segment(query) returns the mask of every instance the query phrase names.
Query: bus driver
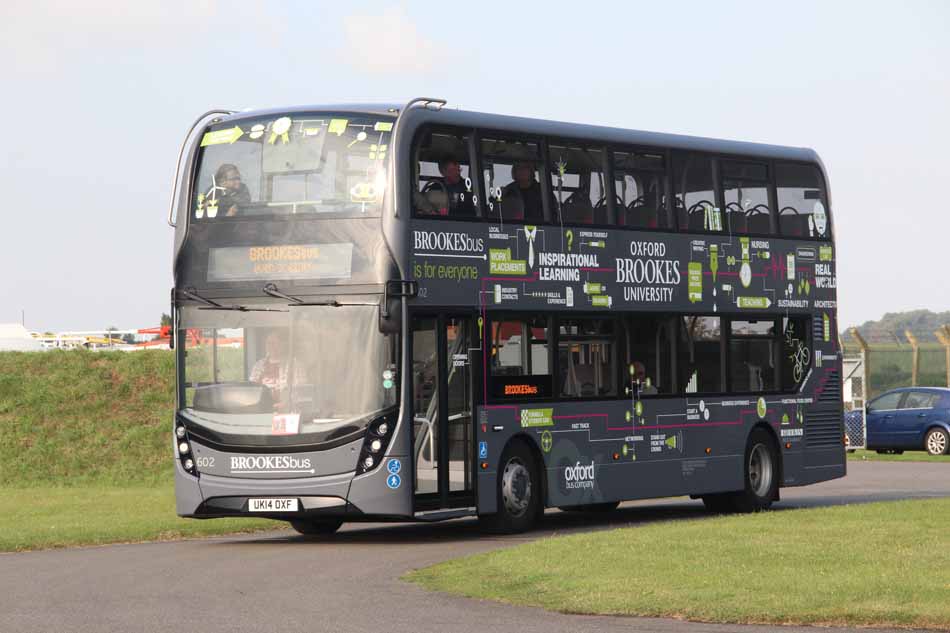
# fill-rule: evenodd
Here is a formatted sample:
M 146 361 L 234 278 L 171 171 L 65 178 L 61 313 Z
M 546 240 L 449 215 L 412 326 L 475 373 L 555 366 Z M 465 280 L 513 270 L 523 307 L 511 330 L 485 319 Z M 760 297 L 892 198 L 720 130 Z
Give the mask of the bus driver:
M 265 338 L 265 356 L 255 363 L 249 375 L 249 381 L 264 385 L 270 389 L 276 406 L 281 402 L 288 383 L 289 364 L 285 354 L 285 339 L 282 333 L 278 331 L 273 331 Z M 305 380 L 304 373 L 299 365 L 294 365 L 294 384 L 302 384 Z

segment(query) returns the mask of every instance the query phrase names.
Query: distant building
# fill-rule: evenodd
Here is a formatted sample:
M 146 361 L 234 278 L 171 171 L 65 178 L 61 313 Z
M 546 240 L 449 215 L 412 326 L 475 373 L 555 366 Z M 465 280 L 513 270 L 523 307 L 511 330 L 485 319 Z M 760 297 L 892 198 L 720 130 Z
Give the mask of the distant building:
M 0 324 L 0 351 L 43 351 L 44 347 L 39 341 L 33 338 L 28 330 L 20 324 L 15 323 Z

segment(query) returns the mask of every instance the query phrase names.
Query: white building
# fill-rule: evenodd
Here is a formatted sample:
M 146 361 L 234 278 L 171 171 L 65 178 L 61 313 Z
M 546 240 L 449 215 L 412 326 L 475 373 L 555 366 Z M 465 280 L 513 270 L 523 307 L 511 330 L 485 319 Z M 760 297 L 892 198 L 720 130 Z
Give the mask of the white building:
M 0 324 L 0 351 L 41 351 L 44 349 L 41 343 L 32 337 L 28 330 L 20 324 L 15 323 Z

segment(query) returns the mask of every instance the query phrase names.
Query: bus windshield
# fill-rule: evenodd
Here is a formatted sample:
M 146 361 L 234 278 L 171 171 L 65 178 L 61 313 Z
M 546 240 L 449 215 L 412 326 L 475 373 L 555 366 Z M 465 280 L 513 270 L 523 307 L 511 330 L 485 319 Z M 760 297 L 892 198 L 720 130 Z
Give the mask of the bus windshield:
M 239 217 L 307 214 L 323 217 L 379 217 L 385 182 L 393 121 L 384 117 L 338 114 L 287 114 L 246 120 L 221 122 L 208 128 L 201 140 L 196 186 L 190 212 L 192 222 L 219 221 Z
M 325 442 L 347 437 L 362 430 L 373 419 L 396 403 L 395 340 L 378 331 L 378 305 L 294 306 L 270 305 L 245 305 L 245 311 L 223 310 L 187 307 L 182 310 L 180 337 L 184 350 L 182 379 L 184 392 L 183 415 L 216 436 L 226 436 L 225 443 L 257 445 Z

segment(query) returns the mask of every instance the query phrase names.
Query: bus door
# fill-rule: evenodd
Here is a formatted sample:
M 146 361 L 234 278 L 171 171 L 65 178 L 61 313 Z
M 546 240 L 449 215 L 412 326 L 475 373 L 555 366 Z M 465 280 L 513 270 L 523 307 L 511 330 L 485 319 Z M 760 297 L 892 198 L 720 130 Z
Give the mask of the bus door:
M 469 316 L 441 315 L 435 316 L 418 316 L 412 320 L 413 423 L 414 489 L 416 510 L 465 507 L 474 503 L 474 434 L 473 419 L 475 392 L 473 364 L 480 358 L 471 349 L 477 337 L 473 335 L 474 320 Z

